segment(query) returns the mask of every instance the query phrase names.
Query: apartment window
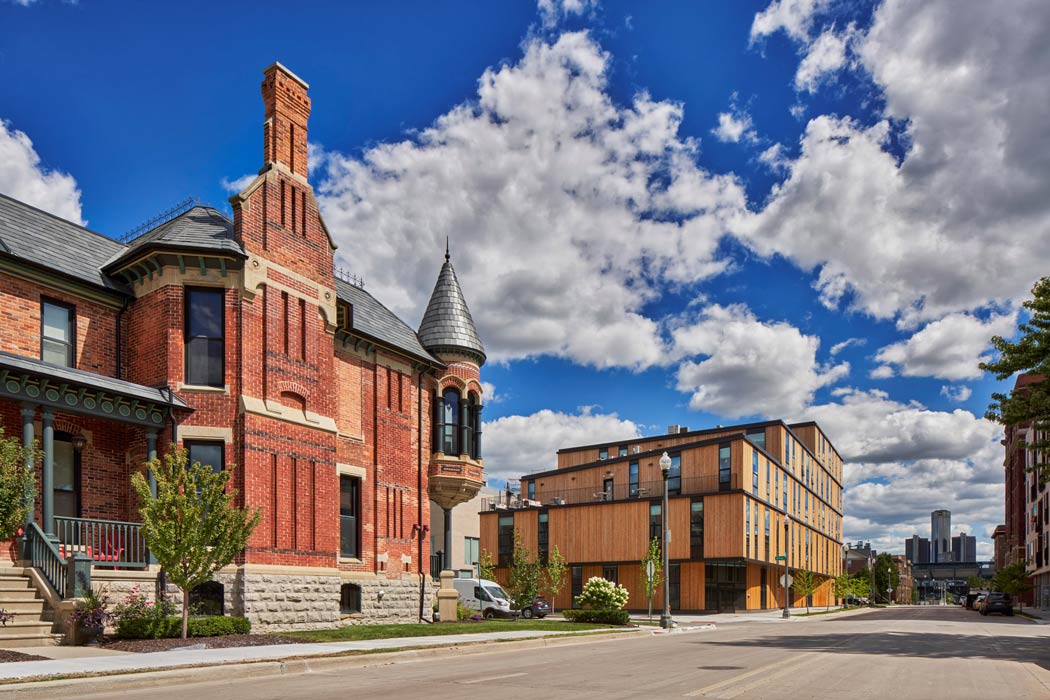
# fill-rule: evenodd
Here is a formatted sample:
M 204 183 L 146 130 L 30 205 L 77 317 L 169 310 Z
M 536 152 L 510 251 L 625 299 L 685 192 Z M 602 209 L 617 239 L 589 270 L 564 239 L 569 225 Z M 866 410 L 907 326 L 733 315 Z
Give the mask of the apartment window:
M 618 456 L 622 457 L 628 455 L 628 447 L 626 446 L 620 446 L 618 449 Z
M 549 549 L 549 518 L 547 512 L 540 512 L 538 516 L 537 538 L 538 552 L 540 563 L 545 564 L 547 561 Z
M 530 500 L 535 500 L 536 492 L 536 485 L 534 481 L 529 481 L 531 482 L 527 482 L 527 498 Z
M 56 365 L 71 367 L 75 366 L 75 307 L 51 300 L 41 300 L 41 360 Z
M 608 459 L 608 449 L 606 448 L 601 448 L 599 451 L 599 460 L 604 460 Z
M 681 477 L 681 457 L 680 453 L 673 453 L 669 455 L 671 462 L 668 478 L 668 490 L 671 495 L 676 495 L 680 493 L 682 484 Z
M 198 463 L 204 466 L 210 466 L 214 473 L 223 471 L 225 463 L 224 454 L 225 444 L 220 441 L 209 441 L 185 440 L 183 446 L 187 449 L 189 466 Z
M 765 556 L 767 560 L 771 559 L 770 554 L 770 512 L 767 508 L 765 511 L 765 524 L 764 522 L 765 530 L 764 534 L 765 550 Z
M 757 451 L 752 451 L 753 473 L 753 493 L 757 496 L 759 489 L 759 460 Z
M 185 382 L 192 385 L 224 387 L 224 289 L 185 288 Z
M 510 566 L 513 558 L 514 536 L 514 520 L 513 516 L 499 516 L 498 523 L 498 566 Z
M 361 586 L 350 583 L 341 584 L 340 599 L 340 610 L 341 614 L 355 614 L 361 612 Z
M 572 607 L 576 607 L 576 598 L 582 594 L 583 582 L 583 566 L 571 566 L 571 603 Z
M 668 577 L 669 607 L 673 610 L 680 610 L 681 606 L 680 597 L 681 588 L 680 563 L 669 563 Z
M 634 461 L 629 463 L 629 497 L 634 498 L 638 497 L 639 493 L 639 467 L 638 462 Z
M 650 541 L 655 538 L 662 545 L 661 531 L 662 521 L 661 514 L 662 506 L 657 503 L 650 504 L 650 528 L 649 535 Z
M 747 439 L 760 448 L 765 449 L 765 429 L 759 429 L 757 430 L 746 432 Z
M 480 539 L 475 537 L 464 537 L 464 566 L 470 567 L 472 571 L 479 561 L 480 551 Z
M 360 532 L 360 521 L 359 517 L 360 505 L 360 478 L 340 474 L 340 556 L 347 558 L 357 558 L 359 554 Z
M 603 571 L 602 578 L 614 584 L 618 583 L 618 565 L 603 565 Z
M 774 500 L 771 498 L 773 485 L 771 479 L 771 466 L 769 460 L 765 460 L 766 470 L 766 487 L 767 491 L 766 496 L 766 500 L 769 501 Z
M 731 486 L 731 444 L 722 444 L 719 448 L 719 491 L 729 490 Z
M 704 555 L 704 507 L 703 498 L 699 498 L 692 501 L 690 505 L 690 555 L 692 559 L 702 559 Z
M 745 498 L 745 556 L 750 558 L 751 554 L 750 548 L 751 542 L 751 512 L 750 501 Z

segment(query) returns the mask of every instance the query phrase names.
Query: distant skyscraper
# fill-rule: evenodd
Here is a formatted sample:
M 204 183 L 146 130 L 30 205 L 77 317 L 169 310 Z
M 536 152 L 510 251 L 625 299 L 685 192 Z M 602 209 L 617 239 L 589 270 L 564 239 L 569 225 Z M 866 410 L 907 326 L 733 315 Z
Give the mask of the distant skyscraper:
M 930 562 L 930 540 L 927 538 L 922 538 L 916 534 L 905 540 L 905 558 L 913 564 L 925 564 Z
M 960 532 L 960 535 L 952 538 L 952 560 L 958 562 L 974 562 L 977 560 L 976 555 L 976 540 L 975 536 L 970 536 Z
M 950 534 L 951 528 L 951 512 L 947 510 L 936 510 L 931 513 L 931 561 L 936 563 L 952 561 L 952 539 Z

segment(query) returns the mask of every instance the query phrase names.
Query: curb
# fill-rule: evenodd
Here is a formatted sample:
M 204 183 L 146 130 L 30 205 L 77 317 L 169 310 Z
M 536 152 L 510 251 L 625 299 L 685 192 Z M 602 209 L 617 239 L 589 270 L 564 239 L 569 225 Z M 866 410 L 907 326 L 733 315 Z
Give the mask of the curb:
M 712 623 L 704 623 L 698 625 L 676 626 L 668 630 L 659 628 L 651 631 L 650 633 L 652 636 L 673 635 L 717 630 L 717 626 Z
M 451 646 L 437 646 L 366 653 L 356 652 L 255 661 L 229 662 L 218 664 L 150 669 L 128 672 L 114 672 L 87 676 L 28 679 L 0 685 L 0 698 L 16 694 L 20 700 L 53 699 L 63 690 L 78 695 L 106 692 L 121 692 L 180 684 L 199 683 L 221 680 L 257 679 L 424 661 L 449 656 L 463 656 L 559 646 L 566 646 L 644 637 L 639 631 L 564 635 L 522 640 L 465 642 Z

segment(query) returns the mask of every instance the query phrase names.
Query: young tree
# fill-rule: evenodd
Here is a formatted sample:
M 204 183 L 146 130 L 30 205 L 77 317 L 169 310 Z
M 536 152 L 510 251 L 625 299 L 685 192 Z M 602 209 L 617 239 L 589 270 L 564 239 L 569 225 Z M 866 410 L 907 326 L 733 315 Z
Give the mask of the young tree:
M 1033 587 L 1032 583 L 1028 580 L 1030 575 L 1026 568 L 1026 563 L 1022 561 L 1017 561 L 997 571 L 992 580 L 991 585 L 992 589 L 999 592 L 1005 593 L 1017 598 L 1019 606 L 1023 611 L 1023 606 L 1019 596 Z
M 1033 453 L 1033 463 L 1029 469 L 1035 472 L 1041 484 L 1050 480 L 1050 388 L 1050 337 L 1050 277 L 1044 277 L 1032 287 L 1033 298 L 1022 303 L 1031 315 L 1029 322 L 1019 325 L 1021 336 L 1015 343 L 998 336 L 992 337 L 991 342 L 1000 355 L 997 361 L 980 363 L 980 369 L 994 374 L 997 380 L 1004 380 L 1019 372 L 1038 376 L 1040 380 L 1011 390 L 1009 394 L 994 393 L 986 417 L 1005 426 L 1031 422 L 1036 438 L 1025 445 Z
M 978 576 L 971 576 L 967 578 L 966 583 L 971 592 L 977 590 L 984 589 L 986 585 L 985 581 Z
M 190 592 L 194 587 L 210 580 L 215 572 L 232 561 L 242 550 L 260 518 L 259 510 L 248 511 L 234 505 L 235 489 L 227 487 L 232 475 L 233 465 L 217 473 L 209 466 L 196 462 L 188 466 L 188 452 L 173 445 L 162 461 L 156 458 L 146 464 L 155 479 L 157 494 L 153 496 L 146 478 L 140 473 L 132 474 L 132 484 L 141 502 L 142 534 L 150 550 L 167 573 L 169 580 L 181 589 L 183 595 L 182 616 L 182 639 L 187 637 Z
M 519 535 L 515 533 L 514 553 L 509 575 L 509 581 L 507 591 L 513 599 L 514 609 L 519 610 L 532 604 L 535 597 L 539 594 L 541 586 L 541 565 L 533 559 L 531 551 L 524 544 Z
M 853 596 L 858 598 L 863 597 L 868 598 L 872 596 L 872 591 L 871 572 L 867 569 L 862 569 L 852 574 L 853 587 Z
M 832 586 L 833 593 L 836 598 L 842 599 L 844 604 L 847 599 L 855 597 L 855 584 L 854 580 L 849 574 L 845 572 L 834 579 Z
M 822 577 L 811 571 L 804 569 L 799 569 L 793 574 L 791 586 L 796 595 L 800 595 L 806 600 L 807 614 L 810 612 L 809 598 L 820 586 L 823 582 Z
M 554 613 L 555 599 L 559 592 L 563 590 L 568 576 L 568 566 L 561 556 L 557 545 L 554 545 L 548 555 L 546 567 L 544 567 L 543 576 L 546 590 L 550 595 L 551 612 Z
M 662 556 L 659 537 L 653 537 L 645 556 L 641 561 L 640 581 L 642 588 L 645 592 L 648 600 L 648 611 L 649 621 L 652 622 L 652 599 L 662 584 Z M 650 566 L 652 574 L 650 577 Z
M 491 553 L 487 550 L 481 550 L 478 561 L 478 577 L 481 579 L 494 580 L 495 572 L 495 563 Z
M 36 452 L 30 447 L 25 447 L 15 438 L 5 438 L 3 428 L 0 426 L 0 540 L 6 540 L 15 535 L 26 519 L 28 498 L 34 491 L 34 473 L 25 467 L 27 458 L 32 456 L 35 462 Z

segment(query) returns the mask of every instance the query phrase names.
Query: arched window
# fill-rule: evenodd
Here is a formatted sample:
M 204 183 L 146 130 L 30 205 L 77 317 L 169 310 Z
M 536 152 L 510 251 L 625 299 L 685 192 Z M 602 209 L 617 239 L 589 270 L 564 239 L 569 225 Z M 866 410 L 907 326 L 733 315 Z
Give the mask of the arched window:
M 477 460 L 481 459 L 481 415 L 482 407 L 479 396 L 472 391 L 469 395 L 469 410 L 468 417 L 469 431 L 471 438 L 470 449 L 469 453 L 472 459 Z
M 460 406 L 461 400 L 459 390 L 452 388 L 447 388 L 442 395 L 442 417 L 441 452 L 450 455 L 460 455 Z

